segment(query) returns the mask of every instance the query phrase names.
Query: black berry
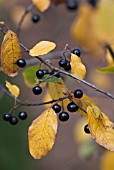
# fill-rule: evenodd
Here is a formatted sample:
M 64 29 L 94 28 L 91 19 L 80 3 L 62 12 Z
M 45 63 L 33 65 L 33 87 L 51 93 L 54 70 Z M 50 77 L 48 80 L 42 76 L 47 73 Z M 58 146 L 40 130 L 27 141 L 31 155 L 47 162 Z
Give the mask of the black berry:
M 67 8 L 70 10 L 76 10 L 78 8 L 78 4 L 77 0 L 68 0 L 66 4 Z
M 27 117 L 27 113 L 23 111 L 21 111 L 21 113 L 20 111 L 18 115 L 21 120 L 25 120 Z
M 69 114 L 67 112 L 63 111 L 59 114 L 59 120 L 65 122 L 63 121 L 67 121 L 69 118 Z
M 40 16 L 37 14 L 33 14 L 32 19 L 33 22 L 36 23 L 40 20 Z
M 76 112 L 78 110 L 78 106 L 73 102 L 72 102 L 68 104 L 67 107 L 68 111 L 71 112 Z
M 63 59 L 62 58 L 59 62 L 59 66 L 64 68 L 65 67 L 67 66 L 67 60 Z
M 38 95 L 42 93 L 42 88 L 41 87 L 37 85 L 38 86 L 33 87 L 33 89 L 32 90 L 35 95 Z
M 71 66 L 70 61 L 67 61 L 67 65 L 63 68 L 67 71 L 70 71 L 71 70 Z
M 56 112 L 54 113 L 59 113 L 61 110 L 61 106 L 57 104 L 56 104 L 52 106 L 52 109 Z
M 90 134 L 90 131 L 88 125 L 89 124 L 85 125 L 84 129 L 85 133 Z
M 74 49 L 73 48 L 72 53 L 78 56 L 79 58 L 81 54 L 81 53 L 79 49 Z
M 88 0 L 88 2 L 91 6 L 96 7 L 98 2 L 98 0 Z
M 78 89 L 74 91 L 74 97 L 77 98 L 81 98 L 83 95 L 83 91 L 79 89 Z
M 3 115 L 3 119 L 6 121 L 10 121 L 11 117 L 12 117 L 10 113 L 4 113 Z
M 12 116 L 10 120 L 10 124 L 15 125 L 18 123 L 18 119 L 14 116 Z
M 26 61 L 25 60 L 21 58 L 22 59 L 18 59 L 16 64 L 18 64 L 16 65 L 22 68 L 26 66 Z
M 49 71 L 46 69 L 43 70 L 44 75 L 47 74 L 49 74 Z
M 52 70 L 50 73 L 50 75 L 53 75 L 54 73 L 54 76 L 57 76 L 55 77 L 60 78 L 60 73 L 58 71 Z
M 36 76 L 39 78 L 41 78 L 45 75 L 44 74 L 43 70 L 39 70 L 36 72 Z

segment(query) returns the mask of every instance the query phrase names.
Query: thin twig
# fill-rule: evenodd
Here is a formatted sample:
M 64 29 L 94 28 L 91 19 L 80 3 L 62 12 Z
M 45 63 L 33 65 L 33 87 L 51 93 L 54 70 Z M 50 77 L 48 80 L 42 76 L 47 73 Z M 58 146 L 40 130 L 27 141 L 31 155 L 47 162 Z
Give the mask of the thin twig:
M 17 35 L 19 35 L 21 26 L 24 20 L 24 19 L 28 13 L 32 10 L 34 6 L 32 2 L 27 8 L 24 13 L 19 22 L 17 29 Z

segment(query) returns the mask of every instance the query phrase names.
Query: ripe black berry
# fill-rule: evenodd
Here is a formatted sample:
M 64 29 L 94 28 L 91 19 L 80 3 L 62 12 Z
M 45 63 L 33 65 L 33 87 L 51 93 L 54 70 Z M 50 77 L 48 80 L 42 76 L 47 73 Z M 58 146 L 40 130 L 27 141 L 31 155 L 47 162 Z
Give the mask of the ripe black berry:
M 88 0 L 88 3 L 94 7 L 96 7 L 98 2 L 98 0 Z
M 59 62 L 59 66 L 64 68 L 65 67 L 67 66 L 67 60 L 63 59 L 62 58 Z
M 10 120 L 10 124 L 15 125 L 18 123 L 18 119 L 14 116 L 12 116 Z
M 67 8 L 70 10 L 76 10 L 78 8 L 78 4 L 77 0 L 68 0 L 66 4 Z
M 49 74 L 49 71 L 46 69 L 43 70 L 44 75 L 47 74 Z
M 50 73 L 50 75 L 56 74 L 53 76 L 57 76 L 55 77 L 60 78 L 60 73 L 58 71 L 52 70 Z
M 70 61 L 67 61 L 67 65 L 63 68 L 67 71 L 70 71 L 71 70 L 71 66 Z
M 21 58 L 22 59 L 18 59 L 16 64 L 18 64 L 16 65 L 22 68 L 26 66 L 26 61 L 25 60 Z
M 77 98 L 81 98 L 83 95 L 83 91 L 79 89 L 78 89 L 74 91 L 74 97 Z
M 11 117 L 12 117 L 10 113 L 4 113 L 3 115 L 3 119 L 6 121 L 10 121 Z
M 67 107 L 68 111 L 71 112 L 76 112 L 78 110 L 78 106 L 73 102 L 72 102 L 68 104 Z
M 38 86 L 33 87 L 33 89 L 32 90 L 35 95 L 38 95 L 42 93 L 42 88 L 41 87 L 37 85 Z
M 90 134 L 90 131 L 88 125 L 89 124 L 85 125 L 84 129 L 85 133 Z
M 25 120 L 27 117 L 27 113 L 23 111 L 21 111 L 21 113 L 20 111 L 18 115 L 21 120 Z
M 36 23 L 40 20 L 40 16 L 37 14 L 33 14 L 32 19 L 33 22 Z
M 81 54 L 81 53 L 79 49 L 74 49 L 73 48 L 72 53 L 78 56 L 79 58 Z
M 59 113 L 61 110 L 61 106 L 57 104 L 56 104 L 52 106 L 52 109 L 56 112 L 54 113 Z
M 59 114 L 59 120 L 62 121 L 67 121 L 69 118 L 69 114 L 67 112 L 63 111 Z
M 36 72 L 36 76 L 39 78 L 41 78 L 45 75 L 44 74 L 43 70 L 39 70 Z

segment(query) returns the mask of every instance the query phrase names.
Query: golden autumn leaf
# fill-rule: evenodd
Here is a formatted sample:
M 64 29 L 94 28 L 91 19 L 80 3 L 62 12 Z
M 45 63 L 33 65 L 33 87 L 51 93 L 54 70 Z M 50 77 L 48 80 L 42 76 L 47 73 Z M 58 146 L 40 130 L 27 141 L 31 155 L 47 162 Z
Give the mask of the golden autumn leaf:
M 61 84 L 50 82 L 48 84 L 49 89 L 49 93 L 52 99 L 56 100 L 57 99 L 62 98 L 66 96 L 65 94 L 67 93 L 67 88 L 66 88 L 64 83 L 62 79 L 59 78 L 61 82 Z
M 104 46 L 108 43 L 113 41 L 114 39 L 114 30 L 113 32 L 114 24 L 114 19 L 113 21 L 114 15 L 114 2 L 113 0 L 109 0 L 108 2 L 105 0 L 100 0 L 98 4 L 98 7 L 94 9 L 87 3 L 80 5 L 80 7 L 78 11 L 78 16 L 75 21 L 72 27 L 72 34 L 73 36 L 79 44 L 80 45 L 88 49 L 92 54 L 101 56 L 104 55 Z
M 49 8 L 47 7 L 49 7 L 51 2 L 49 1 L 51 0 L 32 0 L 33 4 L 42 12 L 43 12 Z
M 62 79 L 59 78 L 61 82 L 61 84 L 50 82 L 48 84 L 49 89 L 49 93 L 52 99 L 56 100 L 57 99 L 64 98 L 65 97 L 68 90 L 65 85 Z M 67 109 L 67 106 L 70 101 L 68 98 L 64 100 L 57 103 L 60 105 L 65 109 Z
M 86 111 L 87 111 L 87 107 L 90 106 L 95 105 L 95 102 L 92 100 L 94 99 L 92 99 L 88 96 L 84 94 L 83 94 L 82 98 L 79 100 L 75 98 L 73 98 L 73 101 L 79 105 L 80 107 Z M 86 113 L 80 109 L 79 108 L 77 112 L 83 117 L 88 115 L 86 114 L 88 113 Z
M 14 85 L 13 86 L 10 82 L 6 81 L 6 86 L 11 94 L 16 97 L 18 97 L 20 92 L 20 90 L 18 86 Z
M 9 29 L 4 37 L 4 39 L 2 43 L 1 50 L 1 59 L 2 71 L 9 76 L 13 76 L 12 77 L 16 75 L 17 75 L 17 73 L 19 68 L 16 63 L 19 58 L 21 58 L 21 49 L 19 44 L 18 39 L 15 33 L 10 30 Z
M 113 163 L 114 159 L 114 152 L 107 151 L 103 153 L 105 154 L 102 155 L 101 161 L 100 165 L 101 163 L 100 168 L 101 166 L 100 170 L 114 170 L 114 161 Z
M 34 57 L 37 56 L 44 55 L 48 53 L 53 50 L 56 46 L 56 44 L 52 42 L 48 41 L 42 41 L 38 43 L 30 50 L 29 54 Z
M 76 76 L 82 79 L 84 79 L 84 78 L 86 74 L 86 69 L 84 65 L 83 65 L 81 60 L 80 57 L 79 57 L 76 55 L 72 53 L 71 54 L 71 63 L 70 61 L 71 67 L 71 73 Z
M 32 156 L 36 159 L 40 159 L 48 153 L 52 148 L 55 141 L 57 130 L 58 123 L 57 120 L 57 116 L 53 109 L 49 108 L 43 112 L 39 117 L 34 120 L 29 128 L 28 133 L 29 145 L 29 149 Z
M 114 123 L 110 121 L 108 117 L 103 113 L 100 110 L 97 106 L 94 106 L 90 107 L 90 105 L 87 109 L 88 117 L 88 124 L 90 131 L 91 134 L 95 141 L 100 145 L 111 151 L 114 151 Z

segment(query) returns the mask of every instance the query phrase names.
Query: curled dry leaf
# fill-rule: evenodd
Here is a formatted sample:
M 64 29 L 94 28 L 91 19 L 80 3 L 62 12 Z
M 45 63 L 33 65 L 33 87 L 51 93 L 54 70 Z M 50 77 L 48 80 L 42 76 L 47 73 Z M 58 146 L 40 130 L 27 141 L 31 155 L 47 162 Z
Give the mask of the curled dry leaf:
M 29 54 L 34 57 L 37 56 L 44 55 L 48 53 L 53 50 L 56 46 L 56 44 L 52 42 L 48 41 L 42 41 L 38 43 L 30 50 Z
M 16 97 L 18 97 L 20 92 L 20 90 L 18 86 L 14 85 L 13 86 L 10 82 L 6 81 L 6 86 L 11 94 Z
M 4 39 L 2 43 L 1 50 L 1 59 L 2 71 L 9 76 L 13 76 L 12 77 L 18 74 L 17 73 L 17 72 L 19 68 L 16 63 L 19 58 L 21 58 L 21 49 L 19 44 L 18 39 L 15 33 L 10 30 L 9 29 L 4 37 Z
M 79 57 L 76 55 L 72 53 L 71 54 L 71 63 L 70 61 L 71 65 L 71 73 L 76 76 L 82 79 L 84 79 L 84 78 L 86 74 L 86 69 L 84 65 L 83 65 L 81 60 L 80 57 Z
M 31 126 L 29 128 L 28 133 L 29 145 L 29 149 L 31 154 L 35 159 L 39 159 L 46 155 L 52 148 L 55 141 L 55 139 L 57 132 L 57 128 L 58 124 L 57 120 L 57 116 L 54 111 L 50 108 L 49 108 L 43 112 L 40 116 L 33 121 Z
M 49 7 L 51 2 L 49 1 L 51 0 L 32 0 L 33 4 L 42 12 L 43 12 L 49 8 L 47 7 Z
M 95 140 L 97 143 L 111 151 L 114 151 L 114 123 L 110 121 L 108 117 L 103 113 L 100 110 L 97 106 L 94 106 L 90 107 L 90 105 L 87 109 L 88 117 L 88 125 L 92 136 Z

